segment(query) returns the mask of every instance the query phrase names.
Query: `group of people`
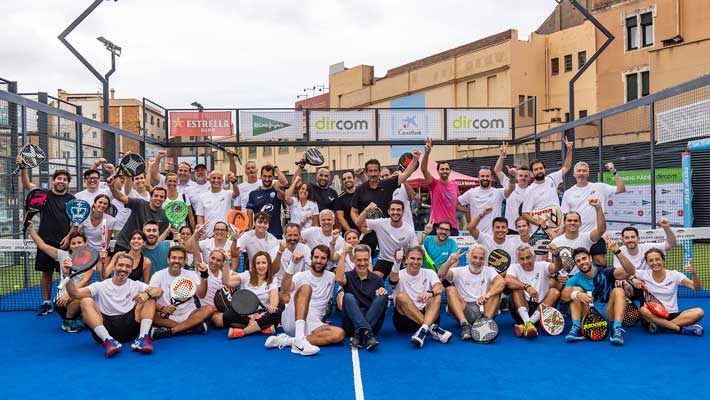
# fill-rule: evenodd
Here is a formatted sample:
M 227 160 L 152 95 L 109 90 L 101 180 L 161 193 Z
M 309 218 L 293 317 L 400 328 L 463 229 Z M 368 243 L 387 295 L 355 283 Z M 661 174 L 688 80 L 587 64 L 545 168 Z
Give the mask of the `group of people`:
M 330 188 L 331 172 L 326 166 L 317 169 L 315 183 L 303 183 L 301 166 L 289 180 L 276 165 L 245 162 L 243 183 L 238 183 L 234 151 L 227 151 L 230 171 L 209 170 L 205 164 L 179 163 L 176 173 L 160 174 L 163 151 L 147 161 L 147 173 L 130 178 L 114 174 L 114 167 L 101 159 L 83 174 L 85 190 L 73 195 L 68 192 L 71 176 L 67 170 L 55 170 L 37 230 L 30 226 L 27 231 L 38 246 L 35 268 L 41 272 L 42 303 L 38 316 L 55 311 L 62 317 L 62 329 L 73 333 L 81 330 L 80 319 L 111 357 L 128 341 L 136 352 L 152 353 L 154 339 L 207 332 L 209 326 L 225 330 L 229 339 L 257 333 L 267 334 L 266 348 L 290 348 L 295 354 L 315 355 L 321 346 L 336 345 L 348 337 L 351 347 L 373 349 L 391 303 L 394 329 L 410 334 L 413 345 L 423 347 L 427 336 L 446 344 L 454 335 L 441 324 L 442 295 L 446 295 L 446 311 L 460 327 L 460 340 L 472 340 L 472 325 L 483 316 L 492 319 L 509 307 L 516 337 L 537 337 L 541 306 L 568 306 L 572 324 L 565 340 L 584 340 L 580 322 L 593 302 L 607 303 L 606 316 L 612 323 L 610 342 L 624 344 L 623 314 L 627 299 L 640 302 L 641 321 L 652 334 L 660 330 L 702 336 L 703 309 L 680 310 L 676 300 L 679 285 L 700 291 L 700 278 L 689 262 L 684 268 L 687 275 L 665 267 L 665 253 L 677 244 L 667 219 L 658 222 L 666 234 L 665 242 L 641 244 L 637 228 L 624 228 L 621 247 L 606 236 L 605 205 L 609 197 L 626 189 L 613 164 L 606 164 L 617 185 L 589 182 L 589 165 L 581 161 L 574 165 L 575 184 L 560 199 L 556 189 L 572 165 L 572 145 L 565 140 L 566 152 L 563 168 L 548 175 L 543 160 L 503 170 L 508 148 L 504 142 L 496 166 L 479 168 L 480 185 L 461 194 L 447 161 L 437 162 L 437 178 L 426 169 L 433 145 L 428 139 L 423 153 L 412 151 L 415 161 L 394 174 L 375 159 L 366 162 L 364 168 L 342 172 L 343 193 Z M 70 273 L 72 251 L 81 246 L 95 247 L 102 257 L 94 270 L 76 276 L 51 299 L 53 272 Z M 422 233 L 415 232 L 409 205 L 415 194 L 406 181 L 420 166 L 431 198 L 431 216 Z M 237 290 L 248 290 L 257 296 L 265 311 L 249 315 L 238 314 L 225 300 Z M 74 197 L 92 203 L 92 212 L 79 229 L 72 229 L 64 207 Z M 180 277 L 191 280 L 197 289 L 193 299 L 177 304 L 170 297 L 171 282 Z M 456 241 L 456 211 L 465 212 L 475 245 L 460 250 Z M 183 201 L 190 206 L 185 223 L 173 229 L 163 210 L 171 201 Z M 655 295 L 671 313 L 667 319 L 659 318 L 643 306 L 643 289 Z M 225 222 L 231 209 L 247 210 L 250 228 L 242 233 Z M 327 322 L 333 307 L 342 315 L 342 327 Z M 25 190 L 35 189 L 25 169 L 20 176 Z M 113 232 L 116 247 L 107 250 L 105 241 Z M 614 266 L 606 266 L 607 250 L 613 252 Z M 106 213 L 109 206 L 116 209 L 115 217 Z M 286 221 L 282 208 L 289 208 Z

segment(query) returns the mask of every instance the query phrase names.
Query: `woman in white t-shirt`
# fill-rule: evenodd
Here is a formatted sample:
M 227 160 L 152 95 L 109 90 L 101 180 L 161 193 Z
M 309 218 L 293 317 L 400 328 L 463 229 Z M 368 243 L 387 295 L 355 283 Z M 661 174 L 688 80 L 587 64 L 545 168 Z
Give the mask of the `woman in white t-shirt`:
M 299 224 L 302 229 L 314 226 L 319 226 L 318 216 L 319 212 L 318 204 L 311 200 L 311 191 L 310 186 L 306 183 L 302 183 L 300 176 L 297 176 L 285 193 L 285 198 L 284 200 L 289 207 L 290 213 L 290 222 Z M 295 190 L 297 190 L 297 196 L 293 196 Z
M 104 194 L 100 194 L 95 197 L 91 212 L 89 216 L 80 226 L 84 233 L 87 239 L 87 246 L 95 249 L 98 251 L 106 248 L 109 242 L 110 244 L 115 218 L 105 213 L 110 204 L 110 200 L 108 196 Z
M 281 314 L 283 310 L 279 305 L 278 286 L 273 275 L 271 255 L 264 251 L 257 251 L 251 259 L 251 265 L 250 270 L 224 278 L 229 272 L 229 266 L 224 266 L 222 270 L 225 285 L 235 289 L 239 285 L 241 290 L 248 290 L 252 292 L 258 297 L 261 304 L 266 308 L 266 312 L 252 315 L 239 315 L 233 312 L 224 312 L 223 320 L 224 326 L 230 326 L 228 333 L 228 338 L 232 339 L 259 332 L 270 334 L 275 334 L 275 327 L 281 320 Z
M 677 295 L 679 284 L 696 291 L 702 289 L 702 283 L 699 275 L 691 265 L 691 259 L 684 267 L 684 271 L 692 276 L 692 280 L 679 271 L 665 269 L 665 255 L 660 249 L 652 248 L 647 251 L 644 256 L 650 270 L 637 270 L 633 282 L 637 284 L 641 283 L 645 289 L 659 300 L 669 313 L 667 319 L 655 315 L 643 304 L 639 309 L 643 325 L 647 327 L 650 333 L 655 333 L 659 327 L 664 328 L 670 331 L 688 335 L 699 336 L 703 334 L 703 327 L 697 323 L 704 315 L 704 310 L 700 308 L 693 308 L 680 312 L 677 301 Z
M 215 311 L 210 319 L 215 327 L 221 328 L 225 326 L 224 319 L 224 313 L 218 311 L 214 304 L 215 294 L 226 285 L 222 275 L 226 272 L 223 269 L 225 265 L 225 252 L 221 249 L 212 249 L 206 257 L 209 277 L 208 278 L 208 286 L 205 296 L 200 297 L 202 303 L 213 306 Z M 228 267 L 226 270 L 227 276 L 233 275 L 231 271 Z
M 188 216 L 184 222 L 179 226 L 181 227 L 187 225 L 194 227 L 195 225 L 195 219 L 192 211 L 191 204 L 189 197 L 183 193 L 179 192 L 177 187 L 178 185 L 178 176 L 173 173 L 168 173 L 165 178 L 165 182 L 167 190 L 166 198 L 163 204 L 163 209 L 172 201 L 176 201 L 180 200 L 186 203 L 188 207 Z

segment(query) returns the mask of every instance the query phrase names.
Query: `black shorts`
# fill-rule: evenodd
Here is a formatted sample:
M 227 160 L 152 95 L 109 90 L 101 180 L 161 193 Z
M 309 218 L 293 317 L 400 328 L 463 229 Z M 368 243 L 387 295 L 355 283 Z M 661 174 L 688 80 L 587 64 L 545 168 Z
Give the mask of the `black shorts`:
M 140 330 L 140 324 L 135 319 L 135 307 L 130 311 L 121 315 L 109 316 L 102 313 L 103 324 L 111 336 L 116 340 L 122 343 L 132 342 L 136 338 L 138 337 Z M 101 344 L 102 342 L 92 329 L 91 333 L 95 341 Z
M 410 319 L 406 316 L 399 313 L 395 307 L 393 315 L 393 324 L 395 328 L 398 332 L 409 333 L 413 333 L 417 331 L 421 326 L 421 325 L 414 321 Z M 439 324 L 440 320 L 440 315 L 438 315 L 434 322 L 435 324 Z M 423 316 L 425 312 L 424 309 L 420 310 L 420 311 Z
M 607 251 L 606 243 L 605 242 L 603 238 L 600 239 L 590 247 L 590 253 L 592 256 L 597 255 L 606 255 Z
M 394 262 L 390 261 L 386 261 L 381 259 L 379 259 L 373 268 L 375 272 L 380 272 L 386 277 L 391 273 Z
M 40 250 L 38 248 L 35 261 L 35 271 L 47 272 L 60 271 L 60 267 L 59 262 Z M 51 243 L 47 244 L 53 247 L 59 248 L 59 244 Z
M 67 307 L 63 306 L 58 306 L 55 301 L 53 304 L 55 312 L 63 319 L 61 320 L 66 320 L 67 318 Z M 75 316 L 71 319 L 78 320 L 82 319 L 81 310 L 79 309 Z
M 519 314 L 516 307 L 511 304 L 510 309 L 511 316 L 512 316 L 514 320 L 517 324 L 521 324 L 523 323 L 522 319 Z M 537 308 L 539 305 L 539 303 L 528 299 L 527 304 L 527 308 L 529 315 L 533 313 Z

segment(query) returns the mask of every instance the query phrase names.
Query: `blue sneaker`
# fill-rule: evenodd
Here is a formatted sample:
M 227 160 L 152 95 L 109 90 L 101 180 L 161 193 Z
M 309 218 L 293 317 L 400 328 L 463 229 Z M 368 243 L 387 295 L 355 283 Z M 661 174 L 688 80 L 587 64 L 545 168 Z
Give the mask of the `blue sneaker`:
M 573 324 L 569 332 L 565 337 L 566 341 L 571 342 L 580 341 L 585 339 L 584 335 L 583 335 L 581 327 Z
M 426 337 L 427 333 L 423 328 L 420 328 L 411 338 L 411 342 L 416 346 L 420 348 L 422 348 L 424 344 L 424 341 Z
M 106 352 L 106 357 L 109 358 L 119 351 L 122 345 L 119 342 L 112 338 L 109 338 L 104 341 L 102 345 L 104 348 Z
M 623 334 L 626 333 L 624 329 L 620 327 L 616 328 L 614 328 L 611 335 L 610 340 L 613 344 L 622 345 L 624 344 L 624 338 Z
M 701 325 L 697 324 L 692 324 L 694 325 L 690 325 L 682 327 L 680 332 L 685 335 L 698 336 L 702 336 L 704 332 L 704 328 Z
M 147 335 L 145 336 L 136 338 L 130 347 L 135 351 L 147 354 L 151 354 L 153 351 L 152 341 Z
M 647 324 L 649 325 L 648 326 L 647 329 L 650 334 L 653 334 L 657 333 L 658 329 L 657 325 L 655 323 L 651 322 Z

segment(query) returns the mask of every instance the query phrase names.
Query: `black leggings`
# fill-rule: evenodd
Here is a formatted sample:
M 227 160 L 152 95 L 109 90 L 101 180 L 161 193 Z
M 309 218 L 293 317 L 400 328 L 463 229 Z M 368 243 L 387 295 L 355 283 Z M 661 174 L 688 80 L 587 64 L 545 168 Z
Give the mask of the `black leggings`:
M 238 314 L 232 310 L 227 310 L 223 315 L 222 319 L 225 327 L 229 327 L 232 324 L 239 324 L 246 327 L 252 319 L 248 316 Z M 261 317 L 255 320 L 261 330 L 273 325 L 277 325 L 281 320 L 282 308 L 279 306 L 274 314 L 266 313 Z

